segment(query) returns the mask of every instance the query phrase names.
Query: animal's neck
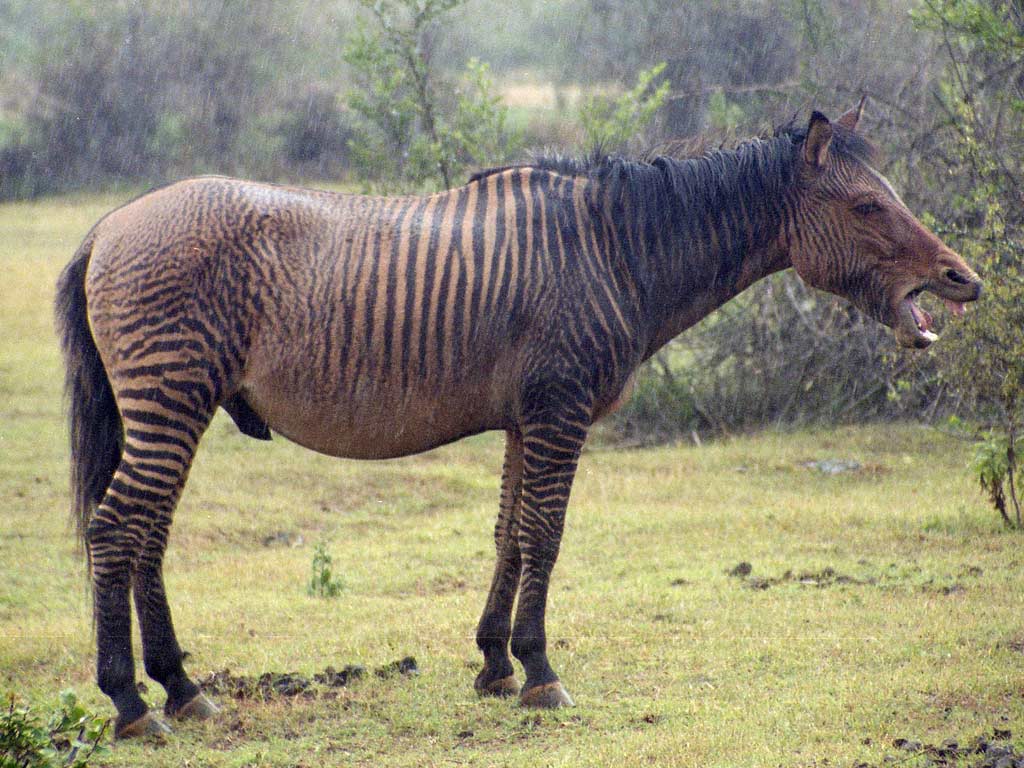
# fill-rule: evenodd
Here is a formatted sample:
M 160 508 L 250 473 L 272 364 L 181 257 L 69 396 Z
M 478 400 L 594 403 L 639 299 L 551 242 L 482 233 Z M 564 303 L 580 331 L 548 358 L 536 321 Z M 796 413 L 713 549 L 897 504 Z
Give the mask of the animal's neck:
M 785 197 L 793 182 L 793 154 L 788 139 L 748 142 L 735 150 L 715 152 L 704 157 L 685 161 L 658 159 L 652 164 L 661 177 L 659 191 L 656 176 L 644 180 L 651 188 L 643 190 L 634 182 L 623 181 L 623 191 L 632 190 L 624 199 L 637 210 L 619 219 L 634 222 L 632 234 L 622 233 L 632 245 L 634 272 L 638 280 L 649 342 L 646 356 L 760 279 L 791 265 L 779 237 L 786 208 Z

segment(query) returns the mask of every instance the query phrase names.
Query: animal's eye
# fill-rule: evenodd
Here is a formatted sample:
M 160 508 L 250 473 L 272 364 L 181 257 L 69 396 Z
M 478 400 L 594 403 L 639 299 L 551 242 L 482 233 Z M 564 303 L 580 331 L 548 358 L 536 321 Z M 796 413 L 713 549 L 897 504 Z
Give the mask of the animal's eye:
M 865 216 L 879 212 L 883 209 L 881 207 L 877 202 L 871 201 L 860 203 L 854 206 L 854 211 L 860 215 Z

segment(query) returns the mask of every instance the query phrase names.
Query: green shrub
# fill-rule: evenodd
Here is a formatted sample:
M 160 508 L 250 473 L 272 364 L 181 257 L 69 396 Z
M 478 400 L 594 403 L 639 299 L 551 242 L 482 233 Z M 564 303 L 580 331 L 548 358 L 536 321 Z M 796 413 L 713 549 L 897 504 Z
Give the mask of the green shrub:
M 622 151 L 638 137 L 667 99 L 671 86 L 669 80 L 662 77 L 666 64 L 660 63 L 651 68 L 639 72 L 635 87 L 614 98 L 603 95 L 591 95 L 580 105 L 579 118 L 584 134 L 586 147 L 606 151 Z
M 1015 435 L 996 430 L 990 430 L 976 443 L 971 468 L 976 476 L 983 491 L 988 494 L 990 501 L 1008 527 L 1022 528 L 1022 521 L 1020 491 L 1024 491 L 1024 468 L 1018 460 L 1015 443 Z M 1006 502 L 1009 494 L 1009 506 Z
M 343 589 L 343 584 L 340 578 L 335 577 L 333 573 L 333 557 L 327 552 L 325 544 L 321 543 L 316 546 L 313 556 L 310 581 L 307 587 L 307 593 L 311 596 L 330 598 L 338 596 Z
M 949 117 L 945 180 L 955 191 L 946 211 L 936 212 L 936 221 L 950 222 L 945 236 L 986 279 L 982 298 L 963 321 L 948 328 L 943 376 L 962 394 L 963 410 L 980 433 L 973 467 L 980 484 L 1006 525 L 1020 527 L 1021 515 L 1018 486 L 1022 479 L 1016 447 L 1024 424 L 1024 208 L 1020 191 L 1024 188 L 1024 158 L 1018 150 L 1024 141 L 1024 30 L 1019 5 L 1001 0 L 930 0 L 919 9 L 915 20 L 943 36 L 946 70 L 936 95 L 940 107 Z
M 359 118 L 349 143 L 352 163 L 366 191 L 382 193 L 432 191 L 462 183 L 469 167 L 499 164 L 518 148 L 517 134 L 508 127 L 507 112 L 495 90 L 488 66 L 471 58 L 460 83 L 445 82 L 431 64 L 429 38 L 447 12 L 461 4 L 461 0 L 359 0 L 375 20 L 372 28 L 362 23 L 349 40 L 343 57 L 353 71 L 356 86 L 348 95 L 348 105 Z
M 73 768 L 85 768 L 92 759 L 104 756 L 109 750 L 101 744 L 110 721 L 92 714 L 79 704 L 73 690 L 61 691 L 59 704 L 47 715 L 41 715 L 33 711 L 31 707 L 17 704 L 13 693 L 9 694 L 7 706 L 0 714 L 0 768 L 57 768 L 64 765 Z

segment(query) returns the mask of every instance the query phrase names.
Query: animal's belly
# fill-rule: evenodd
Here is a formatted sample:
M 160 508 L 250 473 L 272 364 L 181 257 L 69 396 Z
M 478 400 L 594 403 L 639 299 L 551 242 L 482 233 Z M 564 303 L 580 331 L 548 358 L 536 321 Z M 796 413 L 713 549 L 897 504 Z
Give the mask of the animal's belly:
M 270 382 L 252 382 L 243 387 L 246 400 L 274 431 L 307 448 L 332 456 L 366 459 L 391 458 L 421 452 L 472 434 L 505 426 L 490 397 L 483 393 L 470 390 L 401 394 L 381 385 L 363 386 L 360 391 L 327 395 L 314 389 L 299 391 Z

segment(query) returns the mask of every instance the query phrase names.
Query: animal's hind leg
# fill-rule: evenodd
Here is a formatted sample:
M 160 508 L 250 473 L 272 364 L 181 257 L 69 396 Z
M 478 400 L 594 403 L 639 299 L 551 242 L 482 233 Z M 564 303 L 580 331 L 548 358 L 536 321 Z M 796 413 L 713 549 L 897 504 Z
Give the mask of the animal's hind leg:
M 167 693 L 165 711 L 167 715 L 178 718 L 194 717 L 202 719 L 216 714 L 219 710 L 186 674 L 182 664 L 183 654 L 177 641 L 163 582 L 162 565 L 170 522 L 170 518 L 161 518 L 151 530 L 134 571 L 133 592 L 141 632 L 146 673 L 164 687 Z
M 522 437 L 518 430 L 509 430 L 507 434 L 500 507 L 495 529 L 496 561 L 494 574 L 486 605 L 478 626 L 477 643 L 484 655 L 485 663 L 474 684 L 475 689 L 482 695 L 512 696 L 519 692 L 509 652 L 512 608 L 519 582 L 521 564 L 518 540 L 519 512 L 522 483 L 523 451 Z
M 113 490 L 113 484 L 89 524 L 86 533 L 92 570 L 94 609 L 97 640 L 97 680 L 100 688 L 114 703 L 118 713 L 114 736 L 121 737 L 166 732 L 167 728 L 149 716 L 147 706 L 140 696 L 135 684 L 131 637 L 131 618 L 129 597 L 132 555 L 139 545 L 136 527 L 132 525 L 133 506 Z M 123 487 L 123 474 L 119 468 L 114 479 Z
M 131 642 L 129 587 L 135 592 L 147 671 L 167 686 L 172 713 L 197 695 L 198 690 L 181 669 L 181 653 L 174 636 L 159 569 L 168 529 L 200 436 L 209 422 L 209 409 L 191 407 L 160 387 L 121 390 L 117 393 L 125 431 L 123 457 L 104 498 L 88 527 L 87 536 L 93 573 L 97 635 L 97 674 L 100 687 L 112 700 L 119 711 L 114 735 L 124 737 L 167 732 L 168 728 L 151 714 L 136 689 Z

